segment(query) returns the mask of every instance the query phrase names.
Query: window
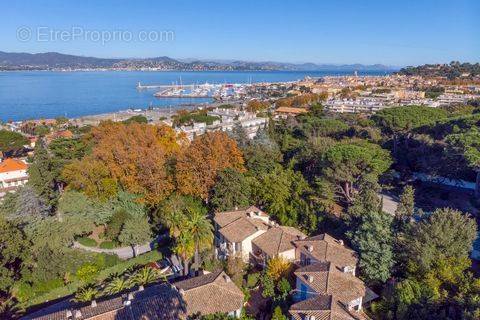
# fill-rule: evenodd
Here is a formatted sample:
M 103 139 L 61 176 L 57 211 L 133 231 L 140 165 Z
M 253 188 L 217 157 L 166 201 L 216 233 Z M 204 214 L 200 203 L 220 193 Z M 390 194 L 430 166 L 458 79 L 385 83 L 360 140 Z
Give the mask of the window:
M 302 284 L 301 283 L 300 290 L 300 300 L 302 301 L 307 299 L 307 293 L 308 287 L 306 285 Z
M 306 256 L 304 253 L 301 253 L 300 258 L 300 262 L 302 266 L 310 265 L 311 263 L 311 258 Z

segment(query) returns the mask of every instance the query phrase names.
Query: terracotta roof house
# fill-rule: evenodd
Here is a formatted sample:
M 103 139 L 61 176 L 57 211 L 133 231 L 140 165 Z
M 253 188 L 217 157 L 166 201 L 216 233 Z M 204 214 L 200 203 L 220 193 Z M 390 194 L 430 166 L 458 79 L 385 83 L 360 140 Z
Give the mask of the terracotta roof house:
M 239 318 L 243 303 L 244 296 L 242 292 L 223 271 L 218 271 L 171 284 L 164 283 L 151 286 L 144 289 L 102 298 L 87 304 L 80 304 L 66 300 L 50 306 L 22 318 L 26 320 L 137 320 L 182 320 L 194 315 L 206 315 L 214 313 L 226 313 Z
M 51 133 L 46 136 L 47 145 L 48 144 L 49 144 L 54 140 L 61 138 L 68 139 L 70 139 L 74 137 L 74 135 L 70 130 L 66 129 L 64 130 L 59 130 Z
M 316 297 L 293 304 L 289 310 L 293 320 L 365 320 L 369 318 L 364 314 L 365 313 L 346 309 L 336 297 L 332 295 L 317 295 Z
M 27 320 L 102 320 L 135 320 L 139 319 L 152 320 L 176 320 L 185 318 L 185 303 L 177 290 L 169 284 L 160 284 L 145 288 L 143 291 L 138 291 L 106 297 L 87 304 L 81 304 L 65 300 L 59 303 L 45 308 L 21 318 Z
M 295 241 L 294 244 L 296 248 L 296 260 L 303 266 L 317 262 L 329 261 L 338 267 L 347 269 L 355 275 L 356 266 L 358 262 L 358 258 L 355 251 L 345 246 L 342 240 L 338 240 L 327 234 L 322 234 L 315 236 Z
M 221 258 L 225 258 L 230 255 L 240 255 L 248 263 L 250 255 L 252 251 L 252 240 L 265 232 L 274 225 L 268 215 L 255 206 L 252 206 L 248 208 L 216 213 L 214 217 L 215 235 L 215 241 L 217 257 Z
M 244 294 L 231 280 L 229 276 L 224 271 L 219 271 L 181 281 L 173 284 L 177 289 L 185 302 L 187 315 L 191 315 L 200 314 L 204 315 L 216 313 L 225 313 L 236 317 L 240 317 L 242 308 L 244 303 Z
M 7 158 L 0 162 L 0 197 L 3 197 L 8 191 L 13 191 L 20 186 L 24 185 L 28 180 L 28 174 L 27 172 L 28 166 L 23 160 L 11 158 Z
M 286 226 L 279 226 L 268 229 L 269 230 L 252 240 L 253 249 L 252 258 L 256 260 L 256 262 L 264 266 L 268 259 L 278 256 L 290 261 L 294 261 L 296 258 L 296 250 L 295 241 L 307 238 L 305 234 L 295 228 Z
M 275 116 L 279 118 L 286 118 L 290 116 L 295 116 L 306 113 L 309 111 L 305 108 L 299 107 L 278 107 L 275 111 Z
M 342 269 L 330 262 L 318 262 L 299 268 L 294 273 L 296 277 L 296 293 L 293 300 L 304 302 L 299 305 L 295 304 L 292 306 L 293 310 L 292 315 L 306 306 L 310 306 L 310 311 L 325 311 L 325 305 L 321 303 L 317 304 L 317 299 L 320 295 L 324 296 L 327 295 L 334 296 L 330 305 L 330 311 L 334 308 L 337 312 L 341 309 L 348 313 L 355 314 L 361 314 L 362 305 L 369 302 L 378 297 L 375 293 L 365 286 L 362 280 L 356 277 L 350 272 Z M 348 317 L 344 319 L 363 319 L 360 316 L 356 317 Z

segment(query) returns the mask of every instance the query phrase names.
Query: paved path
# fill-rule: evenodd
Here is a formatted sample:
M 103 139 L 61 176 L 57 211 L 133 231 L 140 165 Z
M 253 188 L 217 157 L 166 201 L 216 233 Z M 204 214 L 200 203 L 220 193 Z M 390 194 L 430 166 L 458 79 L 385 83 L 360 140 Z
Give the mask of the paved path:
M 129 259 L 133 257 L 134 253 L 132 248 L 128 246 L 111 249 L 104 249 L 97 247 L 91 247 L 85 246 L 81 244 L 76 241 L 75 240 L 72 247 L 74 248 L 92 252 L 100 253 L 115 254 L 122 259 Z M 169 233 L 163 233 L 165 234 L 158 235 L 152 242 L 141 245 L 136 245 L 135 248 L 136 255 L 139 255 L 148 252 L 152 250 L 155 244 L 161 240 L 169 237 Z
M 131 247 L 123 247 L 111 249 L 104 249 L 96 247 L 91 247 L 85 246 L 75 241 L 73 244 L 73 248 L 80 249 L 87 251 L 99 253 L 116 254 L 119 258 L 124 259 L 128 259 L 134 257 L 133 251 Z M 145 244 L 136 246 L 135 249 L 137 255 L 147 252 L 151 251 L 154 243 L 147 243 Z

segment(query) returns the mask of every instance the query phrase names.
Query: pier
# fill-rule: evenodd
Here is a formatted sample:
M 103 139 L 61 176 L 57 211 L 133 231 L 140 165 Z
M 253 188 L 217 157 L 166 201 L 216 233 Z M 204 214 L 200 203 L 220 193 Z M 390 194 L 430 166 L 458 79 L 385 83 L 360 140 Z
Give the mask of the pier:
M 180 88 L 185 88 L 192 89 L 199 85 L 193 84 L 189 84 L 185 85 L 183 84 L 177 85 L 179 84 L 165 85 L 155 85 L 157 84 L 149 85 L 142 85 L 139 81 L 136 88 L 139 90 L 156 89 L 161 89 Z

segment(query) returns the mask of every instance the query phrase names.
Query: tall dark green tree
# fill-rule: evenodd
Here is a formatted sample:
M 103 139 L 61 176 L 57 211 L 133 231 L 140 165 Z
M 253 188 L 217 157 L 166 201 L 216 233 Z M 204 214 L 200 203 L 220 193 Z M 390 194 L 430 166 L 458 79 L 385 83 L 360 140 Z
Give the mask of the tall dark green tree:
M 377 177 L 388 169 L 392 162 L 389 152 L 377 145 L 363 140 L 354 140 L 351 142 L 344 142 L 336 144 L 329 148 L 325 153 L 324 167 L 323 172 L 326 177 L 335 185 L 337 193 L 348 203 L 352 202 L 354 198 L 354 187 L 367 175 L 373 175 Z
M 392 216 L 382 212 L 380 199 L 378 195 L 378 186 L 374 178 L 370 177 L 369 181 L 364 181 L 361 186 L 360 192 L 353 204 L 349 209 L 349 216 L 354 222 L 349 224 L 352 229 L 349 233 L 353 246 L 359 252 L 359 267 L 364 278 L 369 282 L 384 282 L 390 277 L 392 268 L 394 263 L 393 249 Z
M 8 291 L 10 287 L 20 276 L 23 265 L 23 261 L 28 255 L 28 243 L 23 233 L 13 224 L 0 216 L 0 293 Z
M 28 184 L 33 187 L 39 196 L 43 198 L 48 205 L 53 207 L 57 204 L 59 192 L 58 191 L 56 177 L 56 167 L 43 142 L 39 141 L 36 146 L 32 164 L 30 165 L 28 170 L 29 176 L 29 180 Z
M 413 106 L 405 106 L 382 109 L 374 115 L 373 119 L 382 130 L 386 134 L 393 140 L 393 155 L 397 157 L 398 144 L 400 138 L 407 138 L 410 134 L 411 130 L 434 122 L 441 119 L 446 118 L 447 114 L 443 109 L 422 106 L 411 105 Z
M 236 141 L 238 146 L 243 149 L 244 148 L 249 144 L 250 140 L 247 133 L 246 129 L 242 127 L 239 123 L 236 123 L 233 128 L 232 132 L 230 133 L 230 137 L 234 139 Z
M 6 130 L 0 130 L 0 150 L 4 155 L 9 156 L 16 155 L 14 154 L 23 149 L 23 146 L 28 144 L 28 139 L 24 136 L 22 134 Z
M 472 248 L 473 241 L 477 235 L 477 226 L 475 220 L 468 215 L 462 213 L 456 210 L 445 208 L 443 209 L 438 209 L 425 220 L 416 224 L 409 234 L 407 240 L 405 249 L 412 262 L 421 270 L 428 271 L 435 262 L 442 258 L 449 259 L 459 259 L 467 257 Z
M 281 224 L 292 226 L 300 227 L 308 232 L 312 232 L 316 230 L 317 224 L 317 216 L 315 211 L 312 207 L 312 196 L 313 192 L 308 183 L 303 177 L 301 173 L 297 172 L 292 169 L 284 169 L 279 164 L 272 172 L 260 176 L 253 187 L 253 191 L 255 202 L 265 206 L 265 210 L 278 219 Z
M 476 127 L 472 127 L 470 130 L 464 133 L 454 134 L 447 136 L 446 140 L 449 146 L 448 151 L 454 154 L 464 157 L 470 167 L 475 171 L 477 175 L 476 177 L 475 194 L 477 198 L 480 197 L 480 131 Z
M 215 210 L 221 211 L 230 210 L 236 207 L 245 207 L 251 205 L 251 189 L 249 180 L 244 174 L 232 169 L 226 169 L 218 174 L 215 185 L 212 190 L 212 194 L 210 198 L 210 203 Z
M 414 190 L 411 185 L 407 185 L 404 189 L 399 202 L 397 208 L 395 212 L 395 228 L 397 232 L 404 232 L 406 224 L 410 222 L 413 217 L 415 208 L 414 205 Z

